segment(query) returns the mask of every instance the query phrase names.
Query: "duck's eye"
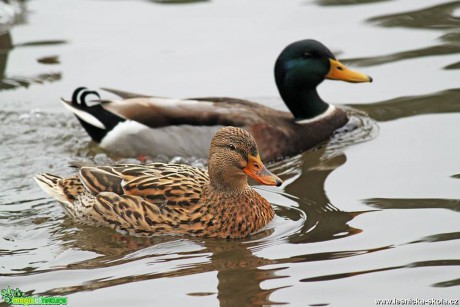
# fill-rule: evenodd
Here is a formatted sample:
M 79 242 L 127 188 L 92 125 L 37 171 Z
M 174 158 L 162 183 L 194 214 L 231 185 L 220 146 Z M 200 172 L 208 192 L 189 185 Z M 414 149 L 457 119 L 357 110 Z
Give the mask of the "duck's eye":
M 236 149 L 235 145 L 231 144 L 228 145 L 228 146 L 231 150 L 235 150 Z
M 312 53 L 306 52 L 303 54 L 303 58 L 310 58 L 314 55 L 310 54 Z

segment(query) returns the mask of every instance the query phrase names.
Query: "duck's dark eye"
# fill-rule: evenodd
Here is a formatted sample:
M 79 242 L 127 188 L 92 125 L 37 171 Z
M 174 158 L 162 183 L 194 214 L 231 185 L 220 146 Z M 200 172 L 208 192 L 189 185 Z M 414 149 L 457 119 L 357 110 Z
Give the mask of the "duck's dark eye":
M 231 144 L 228 145 L 228 146 L 231 150 L 235 150 L 236 149 L 235 145 Z
M 312 53 L 306 52 L 302 55 L 304 59 L 305 58 L 310 58 L 314 55 L 310 54 Z

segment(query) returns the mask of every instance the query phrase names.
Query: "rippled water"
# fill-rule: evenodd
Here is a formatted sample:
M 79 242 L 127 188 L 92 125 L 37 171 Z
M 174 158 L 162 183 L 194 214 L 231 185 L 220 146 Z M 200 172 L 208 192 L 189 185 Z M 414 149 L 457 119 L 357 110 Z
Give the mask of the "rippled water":
M 346 0 L 287 1 L 263 0 L 167 1 L 38 0 L 25 2 L 11 1 L 0 8 L 0 30 L 11 29 L 0 37 L 0 184 L 0 289 L 18 288 L 30 295 L 67 295 L 69 305 L 119 306 L 123 305 L 248 306 L 287 304 L 294 306 L 374 306 L 376 299 L 459 299 L 460 273 L 460 180 L 460 145 L 458 133 L 460 126 L 460 1 L 422 0 Z M 286 44 L 302 38 L 316 38 L 330 47 L 343 61 L 374 78 L 374 83 L 357 85 L 327 81 L 319 89 L 325 99 L 345 106 L 353 119 L 349 126 L 336 133 L 331 142 L 269 167 L 286 181 L 282 188 L 256 187 L 274 205 L 277 215 L 267 228 L 240 242 L 183 237 L 136 238 L 100 228 L 79 225 L 66 216 L 62 208 L 34 185 L 32 175 L 45 170 L 64 175 L 73 173 L 67 163 L 77 160 L 101 164 L 137 160 L 105 153 L 91 141 L 75 119 L 57 101 L 78 86 L 107 87 L 153 95 L 182 97 L 207 96 L 247 97 L 283 109 L 271 74 L 275 57 Z M 155 160 L 183 162 L 203 166 L 206 162 L 183 157 L 151 157 Z

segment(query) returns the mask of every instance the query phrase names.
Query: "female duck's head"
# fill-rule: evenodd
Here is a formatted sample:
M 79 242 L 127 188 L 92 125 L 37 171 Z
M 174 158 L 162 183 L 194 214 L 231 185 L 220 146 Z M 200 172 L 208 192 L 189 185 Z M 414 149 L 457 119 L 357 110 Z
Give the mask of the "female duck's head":
M 262 184 L 280 186 L 283 182 L 265 167 L 260 158 L 256 143 L 251 134 L 241 128 L 233 127 L 224 127 L 217 131 L 211 142 L 211 146 L 209 151 L 208 170 L 210 178 L 210 185 L 217 190 L 238 191 L 244 190 L 247 186 L 247 176 L 251 177 Z

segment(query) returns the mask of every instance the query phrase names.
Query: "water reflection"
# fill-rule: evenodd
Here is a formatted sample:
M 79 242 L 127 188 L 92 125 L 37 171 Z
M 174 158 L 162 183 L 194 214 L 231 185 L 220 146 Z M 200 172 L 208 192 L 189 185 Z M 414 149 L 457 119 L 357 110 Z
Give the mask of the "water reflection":
M 364 203 L 372 207 L 384 210 L 391 209 L 402 209 L 406 210 L 423 209 L 444 209 L 451 210 L 455 212 L 460 212 L 460 200 L 456 199 L 422 198 L 371 198 L 363 200 Z M 376 272 L 387 271 L 405 268 L 415 268 L 439 266 L 441 267 L 454 266 L 460 266 L 460 260 L 444 259 L 437 260 L 416 262 L 400 266 L 388 267 L 356 272 L 316 277 L 302 280 L 308 282 L 313 281 L 326 280 L 349 277 L 357 275 L 367 274 Z M 407 243 L 408 244 L 430 243 L 452 241 L 460 239 L 460 232 L 450 232 L 448 233 L 440 233 L 427 236 L 421 238 Z M 450 287 L 460 285 L 460 279 L 455 279 L 435 283 L 430 286 L 434 287 Z
M 288 240 L 292 243 L 316 242 L 342 238 L 348 236 L 360 233 L 361 230 L 351 227 L 348 223 L 355 217 L 365 212 L 348 212 L 342 211 L 332 204 L 327 196 L 324 186 L 327 178 L 332 172 L 346 162 L 346 156 L 342 153 L 323 160 L 324 154 L 327 150 L 327 145 L 322 148 L 307 152 L 300 156 L 293 158 L 297 163 L 292 162 L 274 167 L 274 171 L 279 174 L 286 183 L 284 189 L 287 194 L 298 196 L 298 201 L 299 209 L 305 212 L 307 219 L 304 224 L 301 231 Z
M 3 81 L 5 74 L 6 70 L 6 66 L 8 58 L 8 55 L 10 51 L 13 47 L 12 46 L 12 41 L 11 36 L 9 32 L 6 33 L 0 36 L 0 76 Z
M 216 271 L 218 280 L 217 291 L 217 297 L 220 302 L 220 306 L 245 306 L 249 304 L 256 306 L 276 303 L 269 299 L 270 294 L 279 288 L 265 290 L 261 288 L 261 282 L 275 278 L 281 277 L 274 273 L 280 269 L 267 270 L 259 268 L 266 265 L 277 263 L 281 260 L 271 260 L 254 255 L 244 241 L 228 241 L 208 239 L 163 237 L 153 238 L 137 238 L 115 234 L 110 231 L 90 231 L 92 227 L 87 228 L 78 226 L 79 230 L 74 229 L 64 235 L 54 234 L 60 237 L 55 239 L 66 241 L 66 248 L 90 251 L 101 255 L 96 258 L 67 265 L 60 268 L 4 275 L 9 277 L 28 276 L 36 274 L 44 274 L 62 271 L 68 276 L 73 273 L 77 274 L 83 270 L 91 270 L 92 280 L 79 285 L 54 288 L 41 294 L 46 295 L 66 295 L 82 291 L 93 290 L 134 282 L 157 279 L 168 277 L 177 277 Z M 123 271 L 122 267 L 128 267 L 129 276 L 117 276 L 117 268 Z M 102 268 L 112 268 L 110 277 L 104 276 Z M 210 295 L 215 293 L 189 293 L 195 296 Z M 143 266 L 142 274 L 136 274 L 132 271 L 139 271 L 139 266 Z M 291 259 L 285 259 L 280 261 L 287 262 Z M 187 251 L 179 251 L 183 247 Z
M 350 64 L 363 67 L 370 66 L 385 64 L 414 58 L 419 58 L 436 55 L 444 55 L 455 54 L 460 52 L 460 44 L 453 44 L 447 43 L 434 46 L 430 46 L 422 48 L 406 51 L 398 52 L 386 55 L 358 58 L 348 59 L 344 59 L 343 62 L 349 65 Z M 457 63 L 446 66 L 445 69 L 452 69 L 457 68 L 459 64 Z
M 385 55 L 368 57 L 345 59 L 342 61 L 345 63 L 363 67 L 391 63 L 403 60 L 427 57 L 430 56 L 435 56 L 455 54 L 460 52 L 460 32 L 451 32 L 443 35 L 438 38 L 445 43 L 433 46 L 429 46 L 422 48 L 397 52 Z M 460 61 L 446 66 L 444 69 L 454 69 L 458 68 Z
M 278 304 L 282 302 L 271 302 L 269 295 L 280 288 L 262 289 L 261 283 L 268 280 L 283 277 L 276 273 L 281 268 L 271 269 L 259 269 L 265 265 L 277 263 L 279 261 L 259 257 L 255 255 L 243 244 L 239 242 L 229 242 L 229 244 L 222 244 L 220 241 L 215 244 L 211 243 L 206 245 L 208 250 L 212 251 L 211 262 L 213 266 L 217 269 L 218 287 L 217 285 L 218 292 L 217 296 L 221 306 L 261 306 L 269 304 Z
M 150 2 L 158 3 L 163 4 L 187 4 L 191 3 L 206 2 L 211 1 L 209 0 L 150 0 Z
M 2 34 L 8 32 L 12 26 L 18 24 L 22 24 L 26 22 L 26 15 L 27 17 L 24 1 L 20 0 L 2 0 L 0 3 L 0 33 Z
M 60 72 L 44 73 L 33 76 L 7 76 L 6 73 L 8 58 L 10 52 L 16 47 L 38 46 L 60 44 L 66 43 L 63 41 L 42 41 L 19 44 L 13 46 L 11 35 L 8 31 L 7 33 L 0 35 L 0 91 L 5 90 L 15 89 L 21 87 L 28 87 L 33 84 L 42 84 L 46 82 L 54 82 L 62 79 L 62 75 Z M 40 62 L 40 59 L 37 60 Z
M 375 17 L 368 19 L 368 21 L 386 27 L 399 27 L 421 29 L 427 29 L 444 30 L 448 32 L 439 38 L 445 43 L 417 49 L 405 51 L 401 51 L 385 55 L 350 59 L 344 60 L 345 63 L 360 66 L 369 66 L 385 64 L 408 59 L 419 58 L 436 55 L 446 55 L 460 53 L 460 46 L 459 42 L 460 34 L 458 30 L 460 26 L 460 18 L 453 16 L 454 12 L 460 5 L 459 1 L 452 2 L 426 8 L 419 10 L 382 16 Z M 456 69 L 460 67 L 460 62 L 456 62 L 445 67 L 445 69 Z
M 424 198 L 412 198 L 414 199 L 406 198 L 401 199 L 385 198 L 372 198 L 363 200 L 364 203 L 372 207 L 382 209 L 446 209 L 458 212 L 460 212 L 460 200 L 454 199 L 440 199 L 434 198 L 430 199 Z
M 459 286 L 460 284 L 460 278 L 458 279 L 449 280 L 432 284 L 433 287 L 445 288 L 446 287 Z
M 456 240 L 460 239 L 460 232 L 453 232 L 451 233 L 444 233 L 432 235 L 424 237 L 412 242 L 409 243 L 411 244 L 425 242 L 440 242 L 447 241 Z
M 60 63 L 59 56 L 46 56 L 44 57 L 38 58 L 37 61 L 42 64 L 47 64 L 49 65 L 58 64 Z
M 460 1 L 452 1 L 454 2 L 445 3 L 413 11 L 394 14 L 370 18 L 368 21 L 377 23 L 380 25 L 387 27 L 404 27 L 409 28 L 432 29 L 459 29 L 460 25 L 460 18 L 454 16 L 454 11 L 460 7 Z
M 0 91 L 14 89 L 22 87 L 28 87 L 32 84 L 42 84 L 45 82 L 53 82 L 61 79 L 61 73 L 57 72 L 49 73 L 44 73 L 33 76 L 7 76 L 6 72 L 9 53 L 15 48 L 31 46 L 46 46 L 65 43 L 66 42 L 61 40 L 51 41 L 41 41 L 18 44 L 14 45 L 10 32 L 10 30 L 14 25 L 26 23 L 27 11 L 25 7 L 24 1 L 16 0 L 5 0 L 0 3 Z
M 456 266 L 460 266 L 460 260 L 442 259 L 443 260 L 423 261 L 419 262 L 415 262 L 405 265 L 380 268 L 371 270 L 367 270 L 352 272 L 320 276 L 310 278 L 302 279 L 301 282 L 314 282 L 323 281 L 334 280 L 352 277 L 362 275 L 394 270 L 408 268 L 415 268 L 434 267 L 441 266 L 439 267 Z M 458 285 L 459 280 L 453 280 L 451 281 L 447 281 L 434 284 L 433 286 L 440 287 L 447 287 L 451 286 Z
M 452 113 L 460 112 L 460 89 L 451 89 L 426 95 L 402 97 L 369 104 L 350 104 L 351 107 L 365 112 L 373 119 L 381 122 L 419 115 L 429 114 Z
M 259 306 L 285 303 L 272 301 L 269 296 L 281 287 L 267 289 L 260 286 L 264 281 L 286 277 L 279 273 L 290 263 L 333 260 L 340 258 L 357 256 L 378 251 L 388 247 L 366 250 L 344 251 L 315 253 L 277 259 L 270 259 L 258 256 L 253 252 L 260 246 L 260 242 L 250 239 L 238 241 L 230 241 L 211 239 L 167 237 L 141 238 L 122 235 L 107 229 L 76 225 L 68 217 L 59 228 L 52 231 L 53 242 L 61 242 L 67 251 L 86 251 L 98 256 L 89 259 L 43 270 L 23 270 L 19 273 L 5 274 L 0 275 L 4 277 L 30 277 L 39 274 L 42 278 L 47 279 L 60 272 L 72 280 L 72 274 L 79 275 L 83 271 L 87 271 L 86 275 L 91 275 L 91 279 L 76 285 L 56 288 L 40 293 L 30 292 L 36 295 L 66 295 L 77 292 L 100 289 L 128 283 L 171 277 L 177 277 L 210 272 L 217 272 L 217 297 L 221 306 Z M 208 292 L 204 293 L 188 293 L 195 296 L 215 294 Z M 103 268 L 111 268 L 109 277 Z M 271 268 L 263 267 L 272 264 Z
M 349 5 L 364 4 L 380 2 L 387 1 L 393 1 L 391 0 L 317 0 L 316 3 L 320 5 L 327 6 L 336 6 Z

